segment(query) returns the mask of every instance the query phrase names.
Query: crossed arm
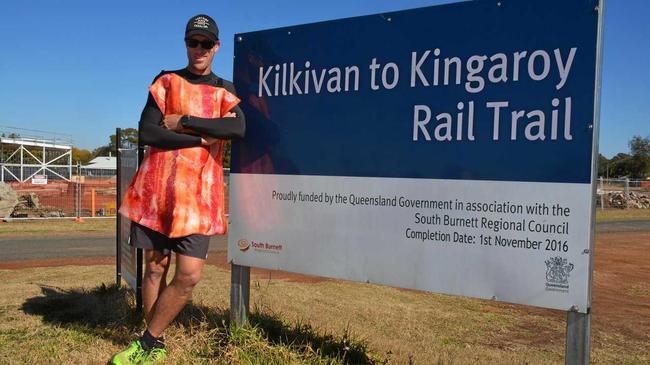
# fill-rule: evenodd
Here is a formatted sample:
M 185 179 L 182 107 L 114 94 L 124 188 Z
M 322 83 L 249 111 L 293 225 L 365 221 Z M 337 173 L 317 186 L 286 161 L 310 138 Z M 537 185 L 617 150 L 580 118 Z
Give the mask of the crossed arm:
M 147 102 L 143 110 L 139 124 L 139 138 L 142 144 L 162 149 L 174 149 L 212 144 L 221 139 L 243 138 L 245 130 L 245 119 L 243 113 L 239 107 L 235 106 L 225 117 L 212 119 L 190 116 L 187 125 L 187 129 L 182 128 L 180 121 L 181 115 L 170 115 L 164 116 L 150 93 Z

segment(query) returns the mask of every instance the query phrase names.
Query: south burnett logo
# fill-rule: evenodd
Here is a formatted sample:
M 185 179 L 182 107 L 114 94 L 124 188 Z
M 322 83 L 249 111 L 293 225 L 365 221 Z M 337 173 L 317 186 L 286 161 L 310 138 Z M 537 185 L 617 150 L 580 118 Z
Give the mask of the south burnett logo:
M 250 247 L 250 243 L 248 240 L 244 239 L 240 239 L 237 243 L 238 246 L 241 251 L 247 251 Z
M 273 253 L 278 253 L 282 251 L 283 249 L 283 245 L 278 243 L 261 242 L 257 241 L 251 241 L 251 245 L 255 251 L 261 251 Z

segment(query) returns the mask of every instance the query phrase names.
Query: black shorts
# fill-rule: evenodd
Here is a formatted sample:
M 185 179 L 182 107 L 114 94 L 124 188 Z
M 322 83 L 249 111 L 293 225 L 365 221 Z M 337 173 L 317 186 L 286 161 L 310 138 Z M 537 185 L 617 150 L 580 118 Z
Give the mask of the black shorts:
M 171 254 L 172 251 L 176 253 L 201 259 L 207 259 L 210 236 L 195 234 L 183 237 L 170 238 L 158 232 L 134 222 L 131 222 L 130 242 L 134 247 L 150 250 L 155 250 L 166 256 Z

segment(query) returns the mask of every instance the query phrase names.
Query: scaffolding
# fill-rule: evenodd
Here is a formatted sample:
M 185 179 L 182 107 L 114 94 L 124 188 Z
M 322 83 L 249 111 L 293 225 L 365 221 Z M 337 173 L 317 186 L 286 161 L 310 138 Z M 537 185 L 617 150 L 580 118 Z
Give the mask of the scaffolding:
M 72 138 L 68 135 L 57 133 L 26 129 L 12 127 L 0 126 L 0 182 L 16 182 L 25 183 L 35 178 L 57 180 L 72 181 Z

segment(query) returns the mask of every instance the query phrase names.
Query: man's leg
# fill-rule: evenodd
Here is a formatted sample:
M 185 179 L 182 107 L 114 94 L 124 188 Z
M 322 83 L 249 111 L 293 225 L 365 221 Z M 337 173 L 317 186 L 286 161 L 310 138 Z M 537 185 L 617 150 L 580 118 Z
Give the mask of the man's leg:
M 186 304 L 191 294 L 194 287 L 200 280 L 205 260 L 180 254 L 176 254 L 176 268 L 174 277 L 168 286 L 162 292 L 157 301 L 153 310 L 153 315 L 151 319 L 148 323 L 148 332 L 155 337 L 160 337 L 168 326 L 181 311 Z
M 156 250 L 145 250 L 145 270 L 142 283 L 142 293 L 144 316 L 147 324 L 149 324 L 153 315 L 153 309 L 160 295 L 167 286 L 166 277 L 170 264 L 170 255 L 165 255 Z

